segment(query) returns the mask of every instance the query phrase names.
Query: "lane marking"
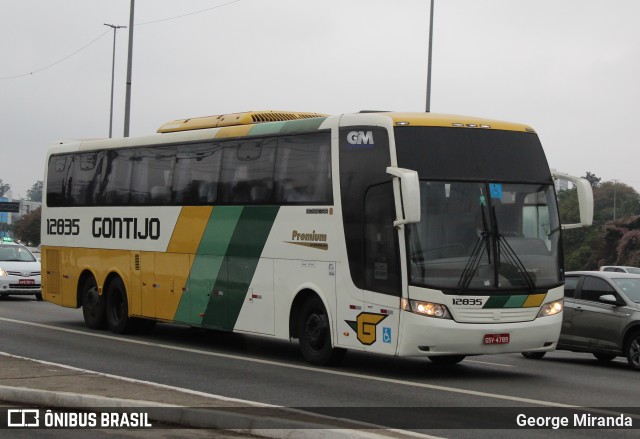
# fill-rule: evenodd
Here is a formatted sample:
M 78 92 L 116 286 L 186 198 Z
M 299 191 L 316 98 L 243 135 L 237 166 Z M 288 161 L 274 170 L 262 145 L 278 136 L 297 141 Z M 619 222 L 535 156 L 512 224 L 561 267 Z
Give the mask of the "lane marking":
M 321 414 L 283 406 L 257 402 L 197 391 L 190 389 L 167 385 L 160 383 L 142 380 L 85 369 L 63 364 L 21 356 L 5 352 L 0 351 L 0 356 L 2 356 L 36 362 L 44 365 L 56 367 L 82 373 L 90 374 L 137 384 L 141 384 L 174 391 L 218 400 L 227 402 L 244 404 L 248 406 L 257 407 L 261 407 L 276 408 L 286 412 L 300 414 L 324 420 L 335 421 L 342 421 L 343 419 Z M 361 426 L 363 429 L 384 430 L 392 432 L 397 432 L 403 435 L 424 439 L 442 439 L 438 437 L 418 432 L 385 427 L 381 425 L 349 419 L 344 419 L 352 424 Z M 172 404 L 156 403 L 158 406 L 169 407 L 183 407 Z M 377 439 L 377 435 L 373 434 L 365 437 L 369 437 Z M 100 398 L 113 399 L 112 397 L 103 397 L 96 395 Z M 8 320 L 1 317 L 0 320 Z M 143 401 L 146 403 L 150 401 Z
M 0 317 L 0 321 L 20 324 L 64 332 L 118 341 L 127 343 L 173 350 L 241 361 L 286 368 L 313 372 L 344 377 L 374 381 L 406 386 L 474 396 L 551 407 L 579 409 L 583 407 L 577 405 L 567 404 L 535 399 L 478 391 L 457 388 L 402 380 L 354 373 L 278 362 L 235 355 L 204 351 L 182 347 L 148 342 L 139 340 L 125 339 L 110 335 L 90 333 L 76 330 Z M 599 411 L 603 413 L 621 414 L 603 410 Z
M 465 359 L 464 361 L 467 362 L 481 364 L 496 366 L 505 367 L 509 367 L 513 368 L 517 366 L 514 365 L 504 364 L 499 363 L 487 362 L 482 361 Z

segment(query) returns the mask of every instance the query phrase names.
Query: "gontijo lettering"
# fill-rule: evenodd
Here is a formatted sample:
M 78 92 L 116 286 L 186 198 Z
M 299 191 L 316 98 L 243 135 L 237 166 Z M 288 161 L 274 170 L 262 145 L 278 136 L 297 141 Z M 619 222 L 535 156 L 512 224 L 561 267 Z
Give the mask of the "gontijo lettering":
M 92 237 L 99 238 L 128 239 L 138 239 L 143 240 L 147 239 L 156 240 L 160 238 L 160 220 L 157 218 L 145 218 L 142 220 L 132 217 L 126 217 L 122 218 L 116 217 L 94 217 L 92 223 Z

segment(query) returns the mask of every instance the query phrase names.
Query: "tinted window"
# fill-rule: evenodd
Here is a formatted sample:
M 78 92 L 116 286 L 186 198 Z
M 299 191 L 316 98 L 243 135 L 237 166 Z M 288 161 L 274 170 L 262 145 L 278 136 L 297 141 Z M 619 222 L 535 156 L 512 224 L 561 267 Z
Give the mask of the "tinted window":
M 330 142 L 329 134 L 322 133 L 309 135 L 293 136 L 279 139 L 275 168 L 275 202 L 279 204 L 328 204 L 332 203 L 331 178 Z
M 71 176 L 68 180 L 68 192 L 67 203 L 74 205 L 84 205 L 93 204 L 96 194 L 99 189 L 99 179 L 100 175 L 99 170 L 100 165 L 99 160 L 105 154 L 101 153 L 90 152 L 84 153 L 74 154 Z
M 197 145 L 182 145 L 178 147 L 173 182 L 173 199 L 178 204 L 204 204 L 217 202 L 218 196 L 218 189 L 222 159 L 222 148 L 215 144 L 199 144 Z
M 350 273 L 354 284 L 360 288 L 365 288 L 364 257 L 365 238 L 364 221 L 365 208 L 364 204 L 366 191 L 373 186 L 391 181 L 391 177 L 385 172 L 390 163 L 389 138 L 386 130 L 382 128 L 373 128 L 369 126 L 340 128 L 340 176 L 343 223 L 345 231 Z
M 171 185 L 175 160 L 175 147 L 149 147 L 135 150 L 135 154 L 131 159 L 133 162 L 132 170 L 130 204 L 165 204 L 171 202 Z
M 106 168 L 105 170 L 106 176 L 102 183 L 103 188 L 101 192 L 101 201 L 108 205 L 122 205 L 129 204 L 129 199 L 134 160 L 136 159 L 134 150 L 107 150 Z
M 365 285 L 367 289 L 400 296 L 400 270 L 398 254 L 397 234 L 393 225 L 395 217 L 395 208 L 392 183 L 391 182 L 371 187 L 366 193 L 365 198 L 365 246 L 364 250 L 365 260 Z
M 227 142 L 223 143 L 224 150 L 223 155 L 221 180 L 222 184 L 221 199 L 222 203 L 231 204 L 270 204 L 272 197 L 274 164 L 276 145 L 276 140 L 258 140 L 248 140 Z
M 580 299 L 598 302 L 600 296 L 608 294 L 616 295 L 614 289 L 607 282 L 602 279 L 589 276 L 585 276 L 584 281 L 582 285 Z
M 497 181 L 514 181 L 538 183 L 552 183 L 549 166 L 536 133 L 506 131 L 491 129 L 468 129 L 441 127 L 417 127 L 407 126 L 395 128 L 396 147 L 398 156 L 398 166 L 417 170 L 421 179 L 465 180 L 470 179 Z
M 565 279 L 564 297 L 573 297 L 575 296 L 575 292 L 579 278 L 580 277 L 567 276 Z
M 319 133 L 274 137 L 265 139 L 257 138 L 229 141 L 105 150 L 100 152 L 73 153 L 51 156 L 48 165 L 47 190 L 47 206 L 112 205 L 167 205 L 244 204 L 332 204 L 330 132 Z
M 54 156 L 50 157 L 48 165 L 47 182 L 47 188 L 46 201 L 49 206 L 61 206 L 65 205 L 65 194 L 67 190 L 67 180 L 71 164 L 73 160 L 73 155 L 66 155 L 64 156 Z

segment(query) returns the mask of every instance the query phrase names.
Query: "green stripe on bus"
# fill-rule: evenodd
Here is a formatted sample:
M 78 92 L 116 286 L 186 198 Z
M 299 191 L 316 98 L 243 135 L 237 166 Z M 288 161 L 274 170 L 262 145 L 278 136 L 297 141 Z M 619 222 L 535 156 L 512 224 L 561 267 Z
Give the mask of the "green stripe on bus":
M 507 302 L 510 296 L 490 296 L 483 308 L 502 308 Z
M 260 123 L 253 126 L 249 132 L 249 136 L 254 136 L 267 135 L 278 134 L 284 126 L 286 122 L 272 122 L 268 123 Z
M 503 307 L 508 308 L 519 308 L 523 307 L 524 304 L 528 297 L 528 295 L 513 295 L 512 297 L 511 295 Z
M 233 330 L 252 280 L 261 255 L 279 209 L 279 206 L 247 206 L 243 209 L 232 236 L 209 299 L 202 322 L 202 326 L 229 331 Z
M 287 121 L 284 125 L 280 131 L 280 134 L 295 133 L 315 131 L 319 129 L 320 125 L 327 119 L 325 118 L 312 118 L 310 119 L 306 119 L 291 121 Z
M 525 303 L 533 296 L 530 295 L 513 295 L 509 296 L 490 296 L 483 308 L 520 308 L 525 307 Z M 539 295 L 532 295 L 537 297 Z M 533 305 L 526 305 L 529 306 L 535 306 Z
M 213 209 L 197 250 L 187 283 L 187 293 L 183 294 L 174 319 L 178 321 L 196 324 L 200 324 L 209 301 L 209 296 L 218 277 L 234 231 L 243 210 L 242 206 L 224 206 Z

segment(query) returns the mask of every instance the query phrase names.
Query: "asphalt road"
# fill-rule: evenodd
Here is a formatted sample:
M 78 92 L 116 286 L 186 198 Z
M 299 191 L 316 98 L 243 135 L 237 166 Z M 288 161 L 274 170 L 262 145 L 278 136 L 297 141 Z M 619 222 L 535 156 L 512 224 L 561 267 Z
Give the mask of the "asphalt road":
M 0 351 L 31 358 L 233 398 L 308 410 L 380 424 L 386 424 L 443 437 L 465 438 L 482 437 L 546 437 L 550 429 L 532 430 L 516 429 L 516 414 L 523 413 L 529 417 L 564 416 L 564 405 L 604 409 L 603 415 L 634 414 L 634 428 L 625 430 L 565 429 L 553 432 L 555 436 L 567 438 L 600 437 L 636 437 L 640 423 L 640 404 L 637 397 L 639 374 L 629 369 L 622 357 L 604 365 L 590 355 L 565 352 L 551 352 L 542 360 L 527 360 L 518 354 L 470 357 L 455 367 L 438 367 L 423 359 L 397 358 L 350 352 L 339 368 L 319 368 L 310 366 L 302 360 L 296 344 L 243 335 L 198 330 L 176 325 L 161 324 L 149 335 L 117 336 L 106 331 L 93 331 L 84 327 L 81 310 L 68 309 L 22 297 L 0 298 Z M 505 430 L 483 430 L 485 420 L 492 429 L 498 425 Z

